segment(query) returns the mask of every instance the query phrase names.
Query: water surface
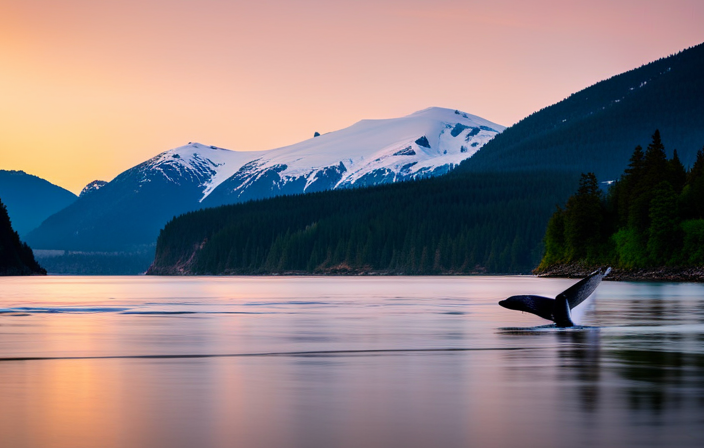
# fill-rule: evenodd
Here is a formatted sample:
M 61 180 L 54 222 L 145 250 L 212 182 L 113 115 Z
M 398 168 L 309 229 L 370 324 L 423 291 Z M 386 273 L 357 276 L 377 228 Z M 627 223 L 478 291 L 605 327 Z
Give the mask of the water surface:
M 97 277 L 0 278 L 0 447 L 209 447 L 556 446 L 703 446 L 704 432 L 704 284 L 603 283 L 593 299 L 578 308 L 583 328 L 559 330 L 538 317 L 500 308 L 496 301 L 515 294 L 556 295 L 575 281 L 526 277 L 241 277 L 219 278 Z

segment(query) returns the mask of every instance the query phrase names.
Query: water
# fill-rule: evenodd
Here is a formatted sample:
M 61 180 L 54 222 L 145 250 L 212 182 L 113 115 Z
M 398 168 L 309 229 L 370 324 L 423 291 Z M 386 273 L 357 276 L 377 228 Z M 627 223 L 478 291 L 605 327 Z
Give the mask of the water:
M 124 277 L 0 278 L 0 447 L 276 447 L 585 446 L 701 446 L 704 441 L 704 284 L 602 283 L 593 300 L 578 307 L 582 328 L 559 330 L 537 317 L 500 308 L 496 301 L 515 294 L 555 295 L 575 281 L 524 277 L 324 278 L 280 277 L 184 278 Z

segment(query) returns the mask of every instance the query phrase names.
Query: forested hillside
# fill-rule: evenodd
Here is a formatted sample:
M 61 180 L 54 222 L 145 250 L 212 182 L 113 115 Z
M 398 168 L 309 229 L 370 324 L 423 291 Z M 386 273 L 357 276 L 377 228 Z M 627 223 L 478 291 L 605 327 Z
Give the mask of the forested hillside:
M 21 275 L 46 274 L 46 272 L 35 260 L 31 249 L 26 244 L 21 242 L 18 233 L 13 230 L 10 219 L 5 206 L 0 199 L 0 275 Z
M 620 179 L 611 186 L 607 194 L 602 192 L 593 173 L 583 174 L 577 193 L 568 200 L 564 209 L 558 209 L 549 221 L 545 239 L 546 252 L 539 269 L 544 271 L 560 264 L 579 263 L 585 265 L 607 264 L 624 269 L 644 268 L 658 266 L 704 266 L 704 150 L 700 150 L 692 167 L 686 171 L 675 150 L 673 157 L 668 160 L 660 134 L 657 130 L 645 152 L 638 146 L 633 152 L 627 169 Z
M 530 272 L 542 255 L 541 237 L 550 214 L 576 187 L 578 175 L 543 172 L 506 175 L 487 173 L 469 176 L 450 176 L 365 189 L 345 190 L 271 199 L 210 209 L 186 214 L 168 223 L 159 236 L 155 261 L 149 272 L 153 274 L 261 274 L 284 273 L 355 273 L 426 274 L 488 272 L 497 273 Z
M 361 272 L 417 274 L 486 272 L 491 273 L 531 272 L 543 256 L 542 235 L 555 206 L 563 204 L 576 187 L 580 172 L 594 171 L 602 181 L 616 180 L 626 167 L 634 146 L 646 142 L 654 129 L 661 128 L 666 146 L 678 150 L 678 158 L 666 164 L 692 165 L 704 139 L 704 44 L 596 84 L 528 117 L 497 136 L 451 174 L 439 179 L 404 183 L 390 187 L 283 198 L 187 214 L 171 222 L 161 233 L 151 273 L 306 273 Z M 600 236 L 586 256 L 608 258 L 609 225 L 608 209 L 598 227 Z M 638 199 L 637 213 L 643 214 L 636 230 L 650 233 L 650 196 Z M 639 264 L 649 243 L 637 239 L 637 249 L 630 249 L 636 240 L 625 235 L 619 241 Z M 673 195 L 686 196 L 682 186 L 672 184 Z M 594 177 L 587 186 L 596 194 L 599 190 Z M 661 159 L 669 157 L 660 141 Z M 556 252 L 550 255 L 562 260 L 566 255 Z M 583 253 L 573 254 L 569 248 L 567 255 L 579 258 Z
M 689 49 L 603 81 L 581 91 L 558 103 L 532 114 L 496 137 L 474 156 L 461 164 L 458 170 L 468 172 L 540 170 L 548 169 L 569 170 L 580 172 L 593 172 L 602 180 L 616 180 L 627 164 L 632 149 L 637 145 L 647 144 L 647 138 L 657 127 L 661 131 L 665 144 L 670 151 L 677 149 L 682 162 L 687 166 L 691 165 L 704 140 L 704 43 Z

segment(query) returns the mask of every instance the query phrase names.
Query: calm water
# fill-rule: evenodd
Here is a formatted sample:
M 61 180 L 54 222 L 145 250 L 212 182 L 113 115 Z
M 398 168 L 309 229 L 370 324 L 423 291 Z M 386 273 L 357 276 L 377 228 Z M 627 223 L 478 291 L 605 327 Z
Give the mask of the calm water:
M 266 278 L 47 277 L 43 278 L 0 278 L 0 447 L 427 447 L 702 446 L 704 439 L 704 284 L 603 283 L 593 299 L 579 307 L 583 329 L 556 330 L 538 317 L 501 308 L 495 302 L 512 294 L 527 293 L 554 296 L 575 281 L 521 277 Z

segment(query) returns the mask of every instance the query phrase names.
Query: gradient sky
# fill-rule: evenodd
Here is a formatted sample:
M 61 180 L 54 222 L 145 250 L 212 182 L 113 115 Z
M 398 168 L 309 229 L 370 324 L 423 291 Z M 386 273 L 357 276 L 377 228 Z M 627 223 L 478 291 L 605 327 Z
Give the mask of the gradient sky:
M 165 150 L 195 141 L 241 151 L 269 149 L 311 138 L 315 131 L 327 132 L 348 126 L 361 119 L 402 116 L 430 106 L 456 108 L 507 126 L 598 81 L 704 41 L 704 0 L 534 0 L 405 0 L 261 0 L 257 1 L 221 0 L 0 0 L 0 169 L 21 169 L 76 192 L 93 179 L 109 180 L 126 169 Z

